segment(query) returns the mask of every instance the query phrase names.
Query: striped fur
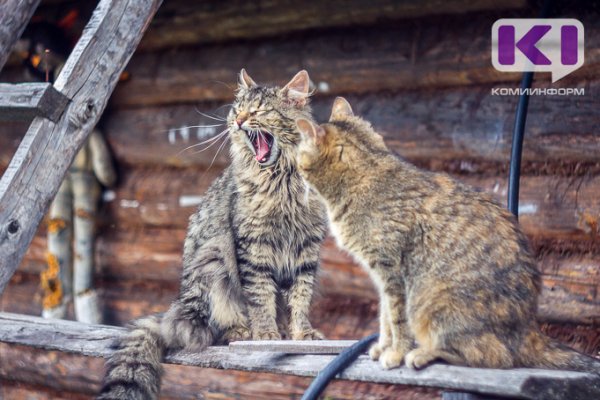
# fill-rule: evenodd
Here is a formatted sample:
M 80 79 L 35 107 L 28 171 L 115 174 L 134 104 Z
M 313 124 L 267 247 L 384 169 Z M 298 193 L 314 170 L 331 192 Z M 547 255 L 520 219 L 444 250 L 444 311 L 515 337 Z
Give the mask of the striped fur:
M 243 339 L 278 339 L 283 336 L 295 339 L 319 339 L 323 336 L 311 326 L 308 317 L 313 288 L 319 263 L 319 251 L 326 232 L 326 216 L 324 207 L 298 174 L 294 156 L 299 137 L 294 120 L 300 117 L 311 118 L 308 104 L 308 75 L 303 70 L 282 88 L 258 86 L 242 71 L 239 91 L 228 118 L 232 163 L 207 191 L 197 212 L 191 216 L 184 246 L 182 279 L 179 296 L 161 319 L 142 320 L 135 325 L 132 331 L 121 339 L 117 351 L 107 364 L 108 370 L 99 399 L 157 398 L 160 381 L 160 360 L 165 349 L 184 349 L 197 352 L 209 345 Z M 268 163 L 259 164 L 247 135 L 251 129 L 261 129 L 274 137 L 277 154 L 272 153 Z M 236 123 L 244 115 L 244 130 Z
M 526 239 L 513 215 L 485 194 L 477 191 L 444 174 L 422 171 L 400 159 L 389 151 L 383 140 L 366 121 L 354 115 L 348 103 L 342 97 L 335 100 L 330 122 L 319 127 L 310 121 L 298 120 L 298 127 L 304 135 L 298 151 L 298 163 L 301 173 L 325 200 L 334 235 L 339 244 L 353 254 L 369 273 L 380 292 L 380 340 L 370 351 L 371 358 L 379 360 L 384 368 L 398 367 L 403 361 L 408 367 L 421 368 L 438 359 L 454 364 L 497 368 L 532 367 L 600 372 L 600 362 L 550 340 L 540 332 L 536 322 L 537 300 L 540 288 L 540 277 Z

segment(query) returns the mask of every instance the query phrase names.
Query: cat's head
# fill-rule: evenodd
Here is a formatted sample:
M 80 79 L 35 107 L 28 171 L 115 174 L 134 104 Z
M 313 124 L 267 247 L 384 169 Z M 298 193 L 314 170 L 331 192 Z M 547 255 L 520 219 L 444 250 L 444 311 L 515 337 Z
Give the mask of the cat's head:
M 297 149 L 297 164 L 300 172 L 313 186 L 317 186 L 318 180 L 335 179 L 341 179 L 346 174 L 357 176 L 361 175 L 364 171 L 369 171 L 380 158 L 390 153 L 381 136 L 375 132 L 368 122 L 359 117 L 355 116 L 349 103 L 343 97 L 337 97 L 334 102 L 329 122 L 321 125 L 316 124 L 308 119 L 300 119 L 296 121 L 297 127 L 301 134 L 302 140 Z
M 239 75 L 239 86 L 236 97 L 228 117 L 228 125 L 232 141 L 231 150 L 233 159 L 242 161 L 247 165 L 252 164 L 264 167 L 275 166 L 278 162 L 286 166 L 295 161 L 295 149 L 301 138 L 296 128 L 295 120 L 299 118 L 310 119 L 310 108 L 308 104 L 309 92 L 309 77 L 306 71 L 299 71 L 284 87 L 272 87 L 257 85 L 243 68 Z

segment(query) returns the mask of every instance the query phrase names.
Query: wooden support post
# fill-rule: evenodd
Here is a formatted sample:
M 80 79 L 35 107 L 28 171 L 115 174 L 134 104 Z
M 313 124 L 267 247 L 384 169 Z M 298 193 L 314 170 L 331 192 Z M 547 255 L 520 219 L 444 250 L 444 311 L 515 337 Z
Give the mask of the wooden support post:
M 40 0 L 2 0 L 0 3 L 0 71 L 8 58 L 12 49 L 17 41 L 20 37 L 40 2 Z
M 69 99 L 56 90 L 50 83 L 30 83 L 12 84 L 0 83 L 0 120 L 30 120 L 36 117 L 46 118 L 54 122 L 58 120 L 64 111 L 69 101 Z
M 71 100 L 65 111 L 56 123 L 40 117 L 34 119 L 0 182 L 0 294 L 19 264 L 35 233 L 70 164 L 99 119 L 120 76 L 162 0 L 101 0 L 83 34 L 66 63 L 54 87 Z

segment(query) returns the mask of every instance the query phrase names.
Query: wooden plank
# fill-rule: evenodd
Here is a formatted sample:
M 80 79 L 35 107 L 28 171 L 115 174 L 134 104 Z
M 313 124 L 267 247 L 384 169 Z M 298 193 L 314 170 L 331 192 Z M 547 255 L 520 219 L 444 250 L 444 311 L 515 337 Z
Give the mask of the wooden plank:
M 338 354 L 345 349 L 358 342 L 354 340 L 324 340 L 314 341 L 286 340 L 256 341 L 245 341 L 231 342 L 228 346 L 230 350 L 234 352 L 238 351 L 245 352 L 273 352 L 289 354 Z
M 23 32 L 27 24 L 31 18 L 40 2 L 40 0 L 3 0 L 0 4 L 0 70 L 2 69 L 10 54 L 11 50 Z
M 341 379 L 454 389 L 485 394 L 532 399 L 585 399 L 600 395 L 600 378 L 594 374 L 566 371 L 557 371 L 526 369 L 500 370 L 467 368 L 443 365 L 434 365 L 421 371 L 412 371 L 404 367 L 386 371 L 366 356 L 361 356 L 356 362 L 340 375 Z M 12 314 L 0 313 L 0 341 L 13 344 L 96 357 L 108 357 L 112 351 L 109 346 L 113 339 L 124 331 L 120 328 L 96 325 L 88 325 L 69 321 L 51 320 Z M 167 363 L 213 368 L 276 373 L 289 375 L 314 376 L 335 356 L 327 355 L 287 355 L 275 353 L 232 351 L 226 347 L 211 347 L 200 353 L 177 353 L 166 356 Z
M 506 82 L 505 87 L 515 87 L 522 74 L 501 72 L 493 68 L 490 61 L 490 28 L 500 15 L 487 13 L 403 21 L 392 25 L 376 24 L 371 27 L 312 32 L 299 35 L 271 38 L 258 41 L 233 42 L 226 45 L 213 44 L 188 46 L 169 50 L 168 57 L 162 52 L 136 53 L 128 67 L 130 79 L 118 85 L 111 99 L 112 107 L 151 106 L 188 102 L 231 101 L 239 70 L 243 65 L 257 82 L 284 83 L 299 70 L 307 68 L 318 92 L 328 95 L 342 95 L 381 91 L 390 91 L 423 88 L 438 89 L 443 87 Z M 571 87 L 574 82 L 597 77 L 596 72 L 600 66 L 600 14 L 589 14 L 580 18 L 586 29 L 586 60 L 584 66 L 561 81 Z M 548 75 L 537 73 L 535 87 L 549 80 Z
M 55 84 L 56 88 L 72 101 L 56 124 L 38 117 L 33 122 L 0 182 L 0 293 L 4 289 L 26 250 L 51 200 L 57 191 L 64 175 L 79 149 L 97 122 L 120 75 L 162 0 L 101 0 L 82 36 L 67 61 Z
M 54 400 L 53 394 L 65 393 L 84 396 L 91 400 L 99 390 L 104 371 L 104 360 L 99 358 L 85 357 L 80 355 L 41 350 L 25 346 L 0 343 L 0 388 L 0 392 L 12 383 L 37 394 L 42 399 Z M 202 369 L 187 366 L 166 364 L 161 386 L 161 400 L 196 400 L 200 398 L 210 400 L 237 399 L 272 400 L 282 400 L 299 399 L 312 378 L 262 373 L 212 369 L 208 368 Z M 414 400 L 425 400 L 440 399 L 440 394 L 437 389 L 399 386 L 395 385 L 336 380 L 329 385 L 325 395 L 329 398 L 341 400 L 353 400 L 357 398 L 381 400 L 399 397 Z M 22 396 L 5 396 L 6 399 L 15 399 L 30 398 Z
M 0 83 L 0 120 L 30 120 L 36 117 L 47 118 L 55 123 L 68 105 L 69 99 L 56 90 L 50 83 L 34 83 L 6 84 Z
M 511 0 L 500 3 L 489 0 L 478 0 L 474 1 L 456 0 L 441 2 L 433 0 L 422 1 L 415 3 L 409 0 L 375 0 L 371 1 L 357 0 L 334 0 L 324 3 L 317 0 L 304 1 L 301 7 L 295 7 L 294 3 L 263 1 L 248 2 L 211 0 L 200 3 L 181 0 L 172 0 L 167 3 L 156 19 L 140 46 L 141 50 L 158 49 L 175 46 L 193 45 L 198 43 L 220 41 L 235 39 L 250 39 L 267 36 L 276 36 L 291 32 L 319 28 L 341 27 L 383 23 L 435 14 L 461 14 L 474 11 L 521 9 L 527 7 L 527 2 L 522 0 Z

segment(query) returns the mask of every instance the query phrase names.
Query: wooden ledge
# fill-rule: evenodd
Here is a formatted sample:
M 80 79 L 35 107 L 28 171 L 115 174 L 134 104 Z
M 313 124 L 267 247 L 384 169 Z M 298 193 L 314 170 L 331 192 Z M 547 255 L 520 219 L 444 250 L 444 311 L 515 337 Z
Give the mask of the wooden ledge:
M 29 120 L 39 116 L 50 120 L 56 122 L 64 111 L 69 101 L 69 99 L 57 90 L 49 83 L 26 83 L 14 84 L 0 83 L 0 120 Z
M 415 371 L 404 368 L 386 371 L 366 356 L 362 356 L 338 378 L 343 379 L 370 382 L 432 387 L 511 398 L 534 399 L 566 399 L 570 400 L 600 398 L 600 377 L 587 373 L 530 369 L 499 370 L 468 368 L 443 365 L 434 365 L 421 371 Z M 200 353 L 179 352 L 165 357 L 167 363 L 213 368 L 307 376 L 316 376 L 335 356 L 327 353 L 338 352 L 355 341 L 323 341 L 317 342 L 275 341 L 271 342 L 236 342 L 227 347 L 211 347 Z M 109 346 L 113 339 L 124 333 L 124 328 L 99 325 L 89 325 L 71 321 L 57 320 L 47 320 L 37 317 L 6 313 L 0 313 L 0 341 L 43 349 L 96 357 L 108 357 L 112 352 Z

